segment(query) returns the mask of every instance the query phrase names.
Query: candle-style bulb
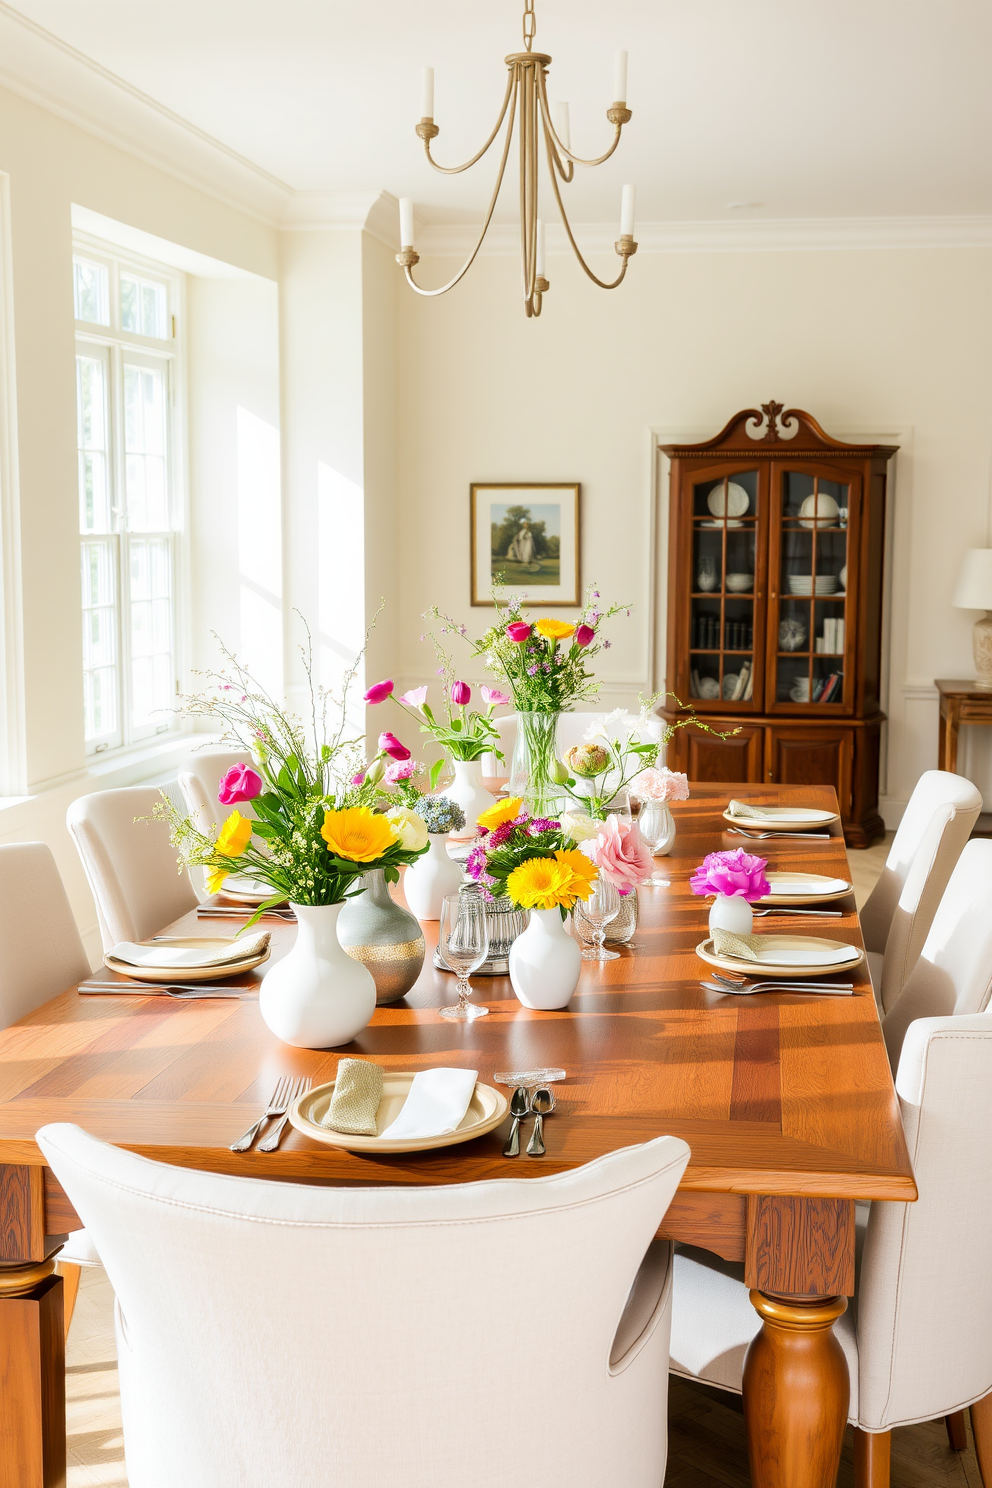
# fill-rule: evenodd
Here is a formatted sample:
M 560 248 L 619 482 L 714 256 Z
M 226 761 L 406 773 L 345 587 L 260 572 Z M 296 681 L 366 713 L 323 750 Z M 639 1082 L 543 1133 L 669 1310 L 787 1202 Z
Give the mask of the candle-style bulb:
M 428 118 L 433 119 L 434 111 L 434 67 L 423 67 L 421 77 L 421 118 Z
M 620 233 L 622 237 L 628 236 L 633 237 L 634 227 L 636 188 L 633 184 L 623 185 L 622 198 Z
M 543 219 L 538 219 L 537 224 L 536 253 L 536 278 L 545 278 L 545 225 Z
M 566 151 L 571 151 L 570 126 L 570 114 L 568 101 L 555 104 L 555 132 Z
M 412 248 L 414 244 L 414 233 L 413 202 L 411 198 L 400 198 L 399 203 L 400 231 L 400 248 Z
M 614 75 L 614 96 L 613 100 L 615 104 L 625 104 L 627 96 L 627 70 L 628 54 L 626 50 L 619 50 L 615 52 Z

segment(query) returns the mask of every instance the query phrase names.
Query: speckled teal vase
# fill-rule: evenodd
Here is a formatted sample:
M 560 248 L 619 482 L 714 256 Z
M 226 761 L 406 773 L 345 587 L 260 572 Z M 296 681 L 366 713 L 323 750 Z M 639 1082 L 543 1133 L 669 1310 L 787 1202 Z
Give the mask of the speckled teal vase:
M 364 875 L 365 890 L 359 895 L 347 900 L 342 907 L 338 921 L 339 942 L 349 955 L 366 966 L 375 981 L 377 1005 L 389 1004 L 400 999 L 412 988 L 420 973 L 425 955 L 425 941 L 420 925 L 411 913 L 392 899 L 383 872 L 380 868 Z

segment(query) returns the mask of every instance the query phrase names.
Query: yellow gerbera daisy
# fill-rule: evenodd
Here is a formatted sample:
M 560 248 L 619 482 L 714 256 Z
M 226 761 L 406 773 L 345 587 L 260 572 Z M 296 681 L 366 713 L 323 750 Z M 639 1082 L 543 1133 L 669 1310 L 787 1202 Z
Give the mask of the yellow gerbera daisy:
M 220 869 L 214 869 L 209 872 L 206 882 L 207 893 L 212 895 L 218 892 L 221 888 L 228 875 L 227 871 Z
M 216 853 L 226 857 L 238 857 L 245 851 L 252 834 L 252 820 L 244 817 L 235 809 L 221 826 L 215 846 Z
M 557 851 L 555 855 L 557 861 L 568 868 L 574 877 L 572 891 L 576 897 L 584 901 L 591 897 L 594 883 L 598 877 L 598 870 L 586 855 L 577 849 Z
M 342 858 L 361 863 L 368 863 L 382 856 L 397 839 L 391 823 L 382 815 L 376 814 L 367 807 L 353 807 L 342 810 L 325 812 L 321 834 L 331 852 Z
M 579 880 L 569 865 L 550 858 L 532 858 L 519 865 L 507 878 L 507 892 L 514 903 L 524 908 L 550 909 L 555 908 L 571 908 L 578 894 Z
M 576 627 L 572 624 L 549 618 L 542 618 L 536 622 L 535 630 L 542 636 L 548 639 L 557 641 L 569 638 L 574 634 Z
M 506 822 L 513 821 L 520 813 L 523 806 L 523 798 L 509 798 L 499 801 L 481 813 L 477 819 L 479 825 L 491 831 Z

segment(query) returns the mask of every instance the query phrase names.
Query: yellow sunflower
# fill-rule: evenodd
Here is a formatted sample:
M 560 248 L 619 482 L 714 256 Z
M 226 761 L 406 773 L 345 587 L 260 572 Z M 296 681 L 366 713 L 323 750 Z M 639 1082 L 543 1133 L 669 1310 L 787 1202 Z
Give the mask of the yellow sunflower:
M 593 886 L 598 876 L 598 870 L 586 855 L 577 849 L 557 851 L 555 857 L 558 862 L 569 869 L 574 877 L 572 891 L 575 897 L 584 901 L 591 897 Z
M 574 634 L 576 627 L 568 623 L 549 618 L 542 618 L 536 622 L 535 629 L 542 636 L 550 640 L 556 641 L 569 638 Z
M 556 859 L 546 858 L 528 859 L 513 870 L 506 880 L 507 891 L 512 901 L 521 907 L 538 909 L 571 908 L 576 897 L 587 897 L 588 887 L 586 894 L 579 894 L 580 881 L 568 863 L 560 862 Z
M 220 869 L 215 869 L 210 871 L 207 877 L 206 884 L 207 893 L 211 895 L 217 893 L 221 888 L 228 875 L 227 871 Z
M 499 801 L 481 813 L 477 819 L 479 825 L 491 831 L 506 822 L 513 821 L 520 813 L 523 806 L 522 798 L 509 798 Z
M 369 863 L 382 856 L 397 839 L 391 823 L 383 816 L 375 813 L 366 807 L 353 807 L 342 810 L 325 812 L 321 834 L 331 852 L 342 858 L 359 863 Z
M 245 851 L 252 834 L 252 820 L 244 817 L 235 809 L 224 822 L 219 831 L 215 847 L 217 854 L 226 857 L 238 857 Z

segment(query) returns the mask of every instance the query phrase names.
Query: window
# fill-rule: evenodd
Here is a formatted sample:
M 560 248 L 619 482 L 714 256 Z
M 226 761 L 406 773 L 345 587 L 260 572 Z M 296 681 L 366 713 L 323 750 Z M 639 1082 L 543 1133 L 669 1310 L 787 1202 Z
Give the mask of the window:
M 179 421 L 175 416 L 179 362 L 175 331 L 182 278 L 171 271 L 122 259 L 114 250 L 79 242 L 72 261 L 77 337 L 76 365 L 78 474 L 80 512 L 85 736 L 91 754 L 127 745 L 176 727 L 172 711 L 178 681 L 177 595 L 184 562 Z

